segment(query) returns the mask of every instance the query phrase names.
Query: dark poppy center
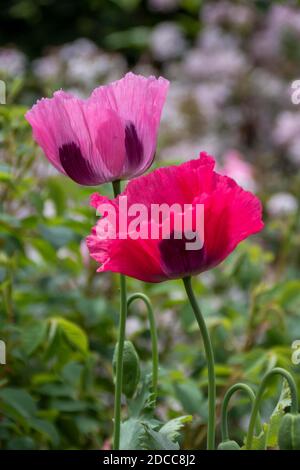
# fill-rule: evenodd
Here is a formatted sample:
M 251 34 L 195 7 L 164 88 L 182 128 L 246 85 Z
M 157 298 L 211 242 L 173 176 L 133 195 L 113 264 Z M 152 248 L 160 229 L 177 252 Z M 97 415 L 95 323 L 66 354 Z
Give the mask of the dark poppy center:
M 169 239 L 164 239 L 160 241 L 159 248 L 163 269 L 168 276 L 172 278 L 177 278 L 200 272 L 204 264 L 204 259 L 205 253 L 204 248 L 197 248 L 196 235 L 194 239 L 189 236 L 187 238 L 184 233 L 180 234 L 181 238 L 175 238 L 175 234 L 173 231 Z M 193 243 L 196 249 L 187 249 L 187 246 L 191 247 Z
M 63 144 L 59 149 L 59 153 L 60 161 L 64 170 L 71 179 L 78 183 L 82 185 L 94 185 L 99 184 L 99 179 L 93 170 L 90 164 L 83 156 L 80 148 L 75 142 L 69 142 L 71 143 Z
M 126 123 L 125 132 L 125 145 L 126 153 L 128 164 L 129 169 L 133 169 L 138 168 L 141 163 L 143 159 L 143 145 L 139 138 L 137 134 L 136 128 L 132 122 Z

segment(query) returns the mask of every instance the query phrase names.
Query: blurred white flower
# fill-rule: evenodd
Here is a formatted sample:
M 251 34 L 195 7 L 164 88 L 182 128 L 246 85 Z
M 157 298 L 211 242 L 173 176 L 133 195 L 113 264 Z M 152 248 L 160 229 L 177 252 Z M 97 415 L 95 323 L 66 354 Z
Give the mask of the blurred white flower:
M 300 163 L 300 112 L 283 111 L 285 112 L 280 113 L 276 121 L 275 126 L 273 133 L 273 139 L 274 143 L 285 147 L 288 157 L 294 162 L 298 164 Z
M 175 161 L 176 160 L 184 161 L 199 157 L 200 151 L 206 151 L 210 154 L 216 156 L 220 151 L 219 140 L 218 136 L 211 134 L 205 134 L 201 139 L 195 140 L 190 139 L 186 140 L 181 139 L 173 144 L 166 147 L 160 151 L 160 155 L 163 160 Z
M 178 82 L 173 82 L 168 93 L 168 98 L 165 105 L 163 109 L 161 125 L 162 125 L 162 132 L 178 135 L 179 132 L 183 133 L 187 125 L 187 118 L 183 111 L 184 105 L 189 99 L 190 87 L 182 83 Z
M 287 84 L 282 80 L 273 74 L 261 68 L 256 68 L 251 75 L 251 82 L 253 83 L 253 87 L 259 95 L 263 98 L 268 98 L 273 99 L 278 103 L 281 99 L 284 105 L 291 95 L 291 91 L 290 84 Z
M 287 144 L 291 143 L 293 139 L 297 137 L 300 133 L 300 112 L 283 111 L 285 112 L 280 113 L 276 121 L 273 136 L 275 143 L 282 145 L 283 144 Z
M 285 192 L 280 192 L 275 194 L 268 200 L 267 205 L 267 209 L 270 215 L 275 216 L 281 216 L 293 214 L 298 210 L 298 202 L 296 198 L 292 194 Z
M 194 80 L 203 79 L 213 79 L 221 81 L 227 78 L 236 77 L 245 71 L 246 61 L 242 53 L 233 38 L 223 34 L 215 30 L 210 30 L 203 33 L 199 39 L 199 46 L 188 51 L 185 57 L 183 66 L 187 76 Z
M 77 261 L 76 254 L 70 249 L 66 247 L 62 247 L 57 250 L 57 257 L 62 260 L 67 259 L 71 259 L 75 262 Z
M 56 208 L 52 200 L 48 199 L 44 201 L 43 214 L 45 218 L 52 218 L 56 216 Z
M 243 57 L 236 51 L 228 49 L 221 51 L 216 50 L 213 52 L 199 49 L 195 49 L 188 52 L 185 59 L 184 69 L 185 69 L 188 76 L 193 79 L 218 79 L 221 81 L 224 77 L 229 76 L 229 77 L 239 75 L 242 71 L 245 65 Z
M 109 82 L 118 76 L 123 74 L 125 67 L 125 61 L 119 56 L 111 56 L 105 53 L 97 52 L 99 53 L 92 57 L 80 57 L 75 56 L 69 59 L 66 65 L 66 79 L 71 83 L 79 83 L 91 88 L 99 84 L 99 81 L 104 78 Z
M 159 74 L 159 73 L 152 64 L 140 62 L 136 64 L 137 65 L 133 68 L 133 72 L 136 74 L 138 74 L 146 76 L 152 76 L 150 75 L 158 76 Z
M 15 77 L 22 76 L 25 71 L 27 61 L 25 55 L 20 51 L 16 49 L 12 48 L 0 48 L 0 72 L 8 76 Z
M 267 15 L 263 30 L 257 33 L 253 40 L 252 49 L 256 57 L 263 59 L 269 62 L 273 62 L 275 58 L 278 59 L 282 59 L 282 52 L 281 48 L 282 42 L 286 34 L 293 34 L 300 39 L 300 9 L 287 5 L 273 5 Z
M 288 147 L 288 155 L 290 159 L 290 160 L 299 165 L 300 163 L 300 135 L 298 134 L 297 136 Z
M 42 57 L 33 61 L 32 64 L 32 69 L 35 76 L 41 80 L 46 81 L 51 81 L 59 79 L 62 65 L 59 60 L 59 58 L 55 55 L 47 55 L 49 56 Z
M 220 106 L 224 105 L 229 95 L 230 95 L 231 89 L 227 82 L 206 82 L 195 86 L 194 96 L 200 112 L 203 117 L 207 120 L 216 118 L 220 112 Z
M 86 240 L 84 239 L 82 240 L 81 240 L 79 248 L 83 263 L 85 267 L 88 267 L 90 264 L 91 258 L 89 254 L 89 251 L 86 244 Z
M 201 273 L 201 281 L 207 289 L 212 289 L 215 284 L 216 279 L 213 271 L 208 271 Z M 200 280 L 200 275 L 199 278 Z
M 227 294 L 228 298 L 232 301 L 240 304 L 245 302 L 245 292 L 240 288 L 236 286 L 235 286 L 228 288 Z
M 198 36 L 197 41 L 197 46 L 203 49 L 212 51 L 215 49 L 222 50 L 227 49 L 238 49 L 239 45 L 239 41 L 238 41 L 237 37 L 225 32 L 218 27 L 214 27 L 210 26 L 211 27 L 205 27 Z
M 104 82 L 109 82 L 117 79 L 124 74 L 127 68 L 125 59 L 119 54 L 110 54 L 102 51 L 91 41 L 83 38 L 64 45 L 51 51 L 51 53 L 34 61 L 32 65 L 34 74 L 42 81 L 58 81 L 66 88 L 78 88 L 77 96 L 86 97 L 90 90 L 95 87 Z
M 219 1 L 215 3 L 208 3 L 204 5 L 202 13 L 202 17 L 205 23 L 215 24 L 224 23 L 224 22 L 240 26 L 244 26 L 253 21 L 253 12 L 248 6 L 239 4 L 234 4 L 230 1 L 225 0 L 223 1 Z
M 282 5 L 276 4 L 278 5 L 273 5 L 269 13 L 267 20 L 268 25 L 270 29 L 272 29 L 278 33 L 290 30 L 292 30 L 295 32 L 300 33 L 300 13 L 299 9 L 292 6 L 286 5 Z
M 129 337 L 134 335 L 138 333 L 143 327 L 141 320 L 137 317 L 129 316 L 126 321 L 126 333 Z
M 174 290 L 170 292 L 170 299 L 174 301 L 184 301 L 186 299 L 186 295 L 184 291 L 182 290 Z
M 173 59 L 180 57 L 184 51 L 186 46 L 186 42 L 183 35 L 182 31 L 175 23 L 169 22 L 164 22 L 158 24 L 153 30 L 150 39 L 150 48 L 155 59 L 161 61 Z
M 43 263 L 43 259 L 41 254 L 40 254 L 38 250 L 36 250 L 33 246 L 29 245 L 25 245 L 25 250 L 26 258 L 30 260 L 34 263 L 39 264 Z
M 197 157 L 202 147 L 201 146 L 200 142 L 197 142 L 181 140 L 180 141 L 168 146 L 160 151 L 160 155 L 163 161 L 174 161 L 178 160 L 181 161 L 185 161 Z
M 67 61 L 75 57 L 80 57 L 84 58 L 88 56 L 91 56 L 97 53 L 98 47 L 93 42 L 88 39 L 84 38 L 80 38 L 72 42 L 64 45 L 60 49 L 58 55 L 63 61 Z

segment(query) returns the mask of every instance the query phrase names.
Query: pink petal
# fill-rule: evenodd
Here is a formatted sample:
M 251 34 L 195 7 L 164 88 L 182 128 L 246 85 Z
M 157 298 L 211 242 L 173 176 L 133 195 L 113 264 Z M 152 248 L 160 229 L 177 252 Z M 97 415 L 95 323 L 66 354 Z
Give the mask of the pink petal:
M 102 86 L 95 89 L 90 99 L 100 103 L 104 108 L 113 110 L 118 113 L 123 120 L 125 125 L 129 131 L 133 127 L 138 140 L 134 139 L 133 147 L 141 146 L 143 150 L 143 155 L 141 155 L 138 162 L 134 155 L 132 162 L 132 157 L 129 146 L 124 172 L 124 176 L 132 177 L 140 174 L 146 170 L 151 164 L 153 160 L 155 152 L 158 130 L 162 109 L 166 98 L 169 82 L 160 76 L 158 79 L 152 76 L 148 78 L 131 73 L 127 73 L 124 78 L 106 86 Z

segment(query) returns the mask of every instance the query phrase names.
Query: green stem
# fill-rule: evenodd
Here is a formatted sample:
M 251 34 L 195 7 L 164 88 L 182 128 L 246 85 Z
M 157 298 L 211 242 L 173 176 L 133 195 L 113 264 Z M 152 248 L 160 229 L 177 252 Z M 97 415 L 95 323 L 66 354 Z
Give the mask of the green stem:
M 187 295 L 199 326 L 203 341 L 206 355 L 208 371 L 208 420 L 207 443 L 207 450 L 214 450 L 215 446 L 215 442 L 216 406 L 216 386 L 215 381 L 214 358 L 213 350 L 211 341 L 205 321 L 202 315 L 193 291 L 191 281 L 191 277 L 185 277 L 183 281 Z
M 244 391 L 248 396 L 253 406 L 255 399 L 255 395 L 253 391 L 247 384 L 241 383 L 237 383 L 230 387 L 227 391 L 224 397 L 222 405 L 221 416 L 221 425 L 222 441 L 229 440 L 228 421 L 228 408 L 229 402 L 234 393 L 240 391 Z M 257 419 L 257 432 L 261 431 L 261 424 L 259 419 Z
M 119 321 L 118 344 L 116 367 L 115 393 L 114 414 L 114 425 L 113 450 L 119 450 L 120 444 L 121 415 L 122 384 L 123 380 L 123 356 L 126 326 L 127 308 L 126 279 L 124 275 L 120 274 L 120 317 Z M 115 198 L 121 191 L 120 181 L 115 181 L 113 184 Z
M 158 345 L 157 332 L 155 318 L 150 300 L 147 296 L 142 293 L 137 293 L 130 296 L 127 301 L 127 308 L 129 309 L 130 304 L 134 301 L 138 299 L 142 300 L 145 303 L 147 310 L 150 329 L 152 348 L 152 382 L 154 398 L 156 400 L 157 396 L 158 376 L 159 358 Z
M 248 431 L 247 435 L 246 444 L 246 449 L 249 450 L 251 449 L 252 445 L 254 430 L 255 423 L 261 402 L 266 386 L 270 378 L 275 375 L 280 375 L 285 378 L 289 386 L 291 394 L 291 413 L 297 414 L 298 410 L 298 406 L 297 387 L 293 378 L 290 373 L 285 370 L 281 368 L 274 368 L 269 372 L 265 375 L 259 387 L 254 404 L 252 409 Z

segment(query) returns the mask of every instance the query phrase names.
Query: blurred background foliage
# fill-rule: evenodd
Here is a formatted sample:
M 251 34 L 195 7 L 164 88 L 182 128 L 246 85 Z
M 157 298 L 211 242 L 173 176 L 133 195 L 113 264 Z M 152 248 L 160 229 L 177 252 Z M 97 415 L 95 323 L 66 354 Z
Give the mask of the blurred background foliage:
M 0 337 L 7 345 L 7 365 L 0 365 L 0 449 L 90 449 L 109 448 L 112 431 L 113 401 L 112 358 L 117 333 L 118 311 L 118 279 L 111 274 L 96 275 L 96 264 L 89 258 L 84 240 L 96 218 L 88 200 L 93 188 L 79 187 L 53 170 L 32 141 L 31 131 L 24 118 L 25 110 L 37 99 L 61 87 L 86 97 L 96 85 L 120 78 L 128 69 L 145 74 L 162 74 L 171 80 L 171 88 L 163 116 L 156 165 L 164 165 L 196 157 L 201 148 L 216 155 L 219 170 L 236 178 L 243 186 L 256 192 L 263 201 L 266 229 L 259 235 L 244 243 L 218 268 L 195 278 L 195 287 L 212 335 L 215 350 L 218 392 L 218 417 L 225 390 L 236 381 L 245 381 L 257 388 L 264 373 L 277 364 L 293 371 L 300 387 L 300 366 L 291 364 L 292 341 L 300 338 L 300 256 L 299 213 L 300 111 L 291 101 L 291 82 L 300 78 L 300 8 L 296 2 L 165 0 L 57 1 L 51 0 L 16 0 L 0 6 L 0 76 L 7 86 L 7 104 L 0 106 Z M 156 416 L 163 421 L 182 415 L 193 415 L 193 420 L 185 425 L 180 447 L 188 449 L 201 448 L 205 444 L 207 412 L 207 371 L 197 327 L 180 282 L 148 285 L 129 279 L 129 293 L 143 291 L 152 298 L 158 326 L 160 355 L 159 399 Z M 151 368 L 151 346 L 146 311 L 138 302 L 130 308 L 126 336 L 134 343 L 142 362 L 143 372 Z M 237 397 L 230 415 L 232 437 L 242 442 L 249 415 L 249 403 L 242 397 Z M 267 394 L 261 414 L 265 418 L 270 415 L 280 391 L 275 381 Z M 110 186 L 100 190 L 111 195 Z

